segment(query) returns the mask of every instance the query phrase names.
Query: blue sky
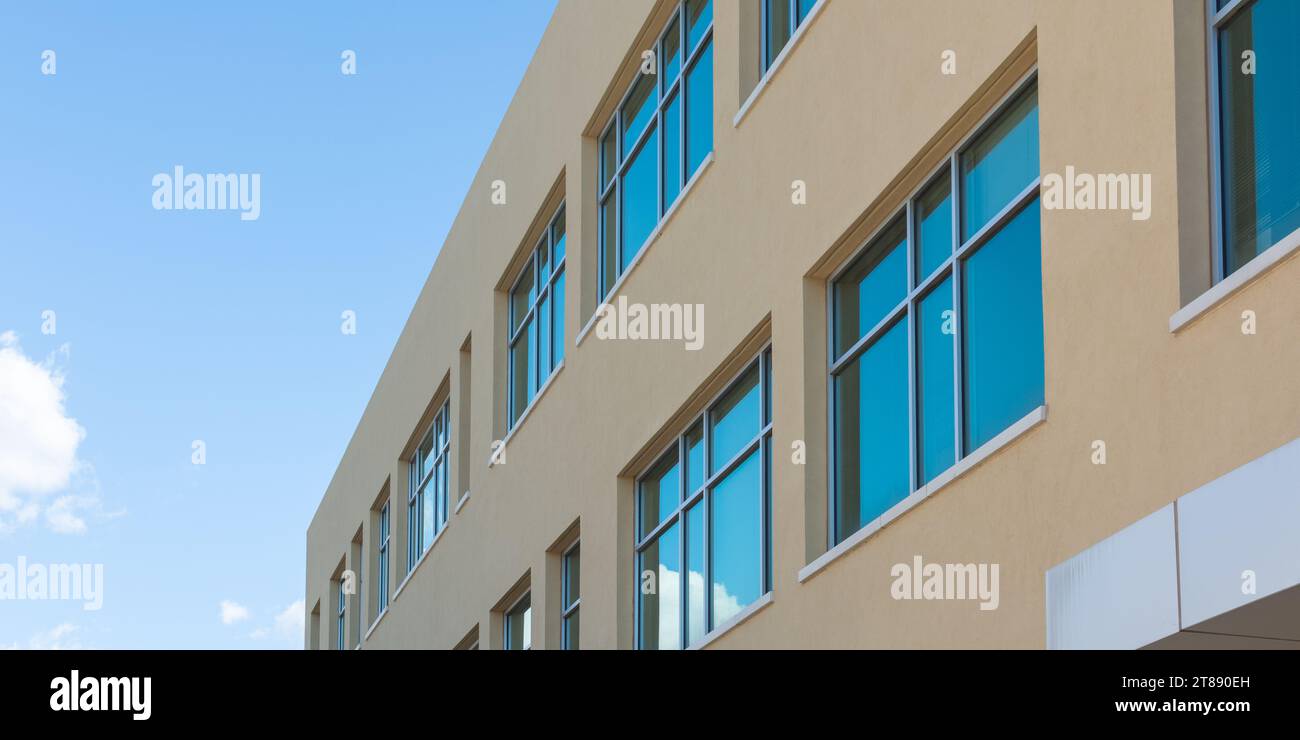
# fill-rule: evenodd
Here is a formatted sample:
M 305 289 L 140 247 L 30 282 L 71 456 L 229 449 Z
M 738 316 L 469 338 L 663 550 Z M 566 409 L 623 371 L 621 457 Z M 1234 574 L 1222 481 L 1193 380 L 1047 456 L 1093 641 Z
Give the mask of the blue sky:
M 554 0 L 484 0 L 472 3 L 7 3 L 0 11 L 0 442 L 0 525 L 0 563 L 103 563 L 103 608 L 88 612 L 76 601 L 0 600 L 0 647 L 201 648 L 301 647 L 300 624 L 290 607 L 302 598 L 305 530 L 553 9 Z M 233 210 L 154 210 L 152 178 L 179 165 L 192 173 L 259 173 L 260 217 L 246 222 Z M 341 73 L 343 50 L 356 52 L 356 75 Z M 55 75 L 42 75 L 42 53 L 54 50 Z M 341 332 L 346 310 L 356 311 L 356 335 Z M 194 440 L 205 443 L 205 464 L 192 463 Z

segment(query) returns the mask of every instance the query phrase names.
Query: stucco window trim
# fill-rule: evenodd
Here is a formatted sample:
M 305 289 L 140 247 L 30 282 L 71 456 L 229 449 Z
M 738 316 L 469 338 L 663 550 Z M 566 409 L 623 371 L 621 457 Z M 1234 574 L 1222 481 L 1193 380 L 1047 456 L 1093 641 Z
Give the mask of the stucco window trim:
M 391 607 L 386 607 L 374 620 L 367 629 L 362 638 L 362 644 L 370 638 L 380 623 L 390 610 Z
M 797 27 L 782 50 L 765 72 L 733 118 L 733 128 L 738 128 L 741 122 L 766 89 L 770 81 L 782 67 L 786 59 L 791 55 L 811 26 L 820 15 L 829 0 L 818 0 L 801 23 Z
M 466 490 L 462 496 L 458 498 L 453 511 L 454 514 L 459 514 L 461 510 L 468 501 L 470 497 L 470 491 Z
M 1169 333 L 1176 334 L 1186 326 L 1212 310 L 1238 292 L 1257 280 L 1300 250 L 1300 229 L 1297 229 L 1210 288 L 1171 316 L 1169 322 Z
M 424 562 L 428 559 L 430 554 L 443 536 L 449 528 L 450 522 L 450 518 L 447 524 L 438 532 L 423 553 L 398 586 L 394 593 L 389 606 L 390 610 L 405 587 L 410 581 Z
M 503 453 L 515 435 L 533 411 L 539 404 L 542 398 L 559 376 L 565 366 L 567 358 L 559 363 L 543 385 L 539 388 L 532 401 L 510 429 L 502 440 L 499 449 Z M 490 453 L 487 463 L 489 469 L 495 466 L 497 457 L 500 453 L 494 450 Z M 468 491 L 465 497 L 461 501 L 468 500 Z M 456 508 L 458 513 L 460 506 L 459 501 Z
M 699 650 L 705 648 L 726 634 L 750 619 L 774 601 L 774 591 L 769 590 L 758 599 L 749 605 L 701 638 L 699 642 L 689 647 L 688 650 Z
M 998 452 L 1046 421 L 1047 415 L 1047 405 L 1040 405 L 969 455 L 963 458 L 894 506 L 801 569 L 798 574 L 799 583 L 803 583 L 815 576 L 834 562 L 858 547 L 884 527 L 948 485 L 956 481 Z
M 715 153 L 710 151 L 678 195 L 673 203 L 639 249 L 626 269 L 621 273 L 581 330 L 575 341 L 575 348 L 580 346 L 585 338 L 598 321 L 601 315 L 600 306 L 613 303 L 618 296 L 625 282 L 641 262 L 650 248 L 666 228 L 695 185 L 715 160 Z

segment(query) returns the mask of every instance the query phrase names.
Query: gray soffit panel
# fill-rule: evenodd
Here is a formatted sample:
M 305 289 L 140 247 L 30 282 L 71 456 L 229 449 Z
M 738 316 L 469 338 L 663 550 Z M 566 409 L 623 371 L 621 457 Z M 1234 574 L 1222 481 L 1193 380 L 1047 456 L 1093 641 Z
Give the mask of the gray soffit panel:
M 1180 551 L 1183 625 L 1191 627 L 1254 601 L 1300 584 L 1300 439 L 1297 439 L 1187 494 L 1178 500 L 1178 527 Z M 1253 591 L 1248 588 L 1253 574 Z M 1287 639 L 1297 639 L 1294 632 Z
M 1049 570 L 1046 575 L 1047 627 L 1047 648 L 1054 649 L 1135 649 L 1177 632 L 1179 628 L 1174 508 L 1171 504 L 1140 520 L 1121 531 Z

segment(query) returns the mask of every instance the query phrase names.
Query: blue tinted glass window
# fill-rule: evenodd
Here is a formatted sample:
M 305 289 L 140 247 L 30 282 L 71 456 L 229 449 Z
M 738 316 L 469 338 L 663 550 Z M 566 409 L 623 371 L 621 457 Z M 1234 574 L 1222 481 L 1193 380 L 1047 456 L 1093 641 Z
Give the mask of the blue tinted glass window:
M 662 207 L 664 214 L 671 206 L 681 189 L 681 112 L 679 95 L 674 94 L 672 99 L 665 109 L 663 120 L 663 171 L 662 178 L 663 188 Z
M 552 261 L 557 271 L 561 268 L 566 248 L 566 213 L 562 206 L 551 228 L 553 247 L 553 254 Z
M 645 536 L 672 514 L 680 503 L 681 495 L 680 472 L 675 448 L 667 454 L 640 482 L 641 512 L 641 537 Z
M 600 174 L 600 182 L 602 190 L 608 185 L 616 170 L 616 143 L 614 127 L 612 125 L 609 130 L 600 141 L 600 162 L 599 166 Z
M 698 168 L 713 148 L 713 49 L 711 39 L 700 53 L 698 59 L 688 72 L 687 79 L 687 167 L 688 179 Z
M 991 126 L 970 144 L 961 156 L 962 242 L 976 233 L 1031 183 L 1039 173 L 1037 87 L 1024 93 L 996 118 Z
M 553 344 L 553 340 L 551 336 L 551 297 L 549 293 L 538 305 L 538 313 L 536 321 L 539 328 L 538 347 L 538 370 L 539 376 L 538 383 L 539 387 L 548 378 L 552 367 L 551 360 L 551 351 Z
M 640 559 L 639 583 L 645 583 L 649 578 L 656 588 L 637 588 L 640 601 L 639 612 L 642 649 L 676 649 L 681 647 L 681 568 L 679 523 L 674 523 L 657 540 L 642 551 Z
M 798 12 L 797 21 L 801 24 L 818 0 L 798 0 Z
M 554 314 L 552 340 L 553 340 L 552 355 L 554 365 L 558 366 L 564 357 L 565 315 L 564 307 L 565 295 L 565 273 L 562 269 L 556 278 L 554 286 L 554 301 L 553 308 Z
M 678 75 L 682 63 L 681 30 L 679 21 L 675 18 L 663 36 L 662 45 L 663 88 L 666 92 Z
M 756 599 L 762 593 L 761 520 L 762 495 L 760 454 L 756 449 L 712 491 L 713 514 L 710 535 L 712 578 L 713 616 L 711 627 L 715 627 L 733 616 Z
M 926 189 L 916 201 L 915 209 L 917 222 L 914 231 L 917 243 L 915 250 L 917 262 L 915 273 L 916 284 L 920 284 L 936 270 L 952 253 L 954 248 L 953 241 L 950 176 L 945 173 Z
M 530 321 L 510 350 L 511 374 L 511 395 L 512 425 L 521 416 L 532 399 L 535 386 L 532 380 L 535 372 L 535 354 L 533 350 L 533 322 Z
M 791 5 L 795 0 L 764 0 L 765 8 L 766 42 L 766 58 L 764 62 L 764 68 L 770 67 L 791 37 L 792 32 L 791 23 Z
M 835 283 L 835 356 L 839 356 L 888 315 L 906 296 L 908 290 L 907 277 L 906 226 L 902 221 L 897 221 L 874 240 Z
M 616 199 L 612 195 L 602 204 L 600 216 L 601 228 L 601 297 L 607 295 L 616 281 L 620 265 L 617 256 L 617 241 L 616 236 L 617 230 Z
M 835 379 L 836 485 L 838 500 L 836 541 L 840 541 L 876 518 L 908 495 L 910 489 L 907 330 L 905 320 L 893 326 L 861 355 L 850 363 Z
M 759 371 L 755 365 L 719 401 L 710 413 L 710 441 L 711 457 L 710 472 L 716 472 L 756 437 L 762 425 L 760 419 L 761 410 L 759 392 Z
M 705 551 L 704 506 L 702 502 L 694 505 L 686 514 L 687 582 L 686 592 L 687 604 L 687 629 L 688 645 L 699 641 L 708 631 L 706 624 L 705 583 L 705 572 L 704 567 Z
M 702 425 L 698 424 L 685 436 L 686 445 L 688 494 L 697 491 L 703 483 L 705 474 L 704 467 L 703 435 Z
M 1236 13 L 1219 33 L 1219 55 L 1223 241 L 1225 277 L 1300 227 L 1300 117 L 1300 43 L 1300 4 L 1291 0 L 1258 0 Z M 1251 50 L 1256 61 L 1253 73 L 1244 72 L 1243 53 Z
M 648 600 L 640 595 L 638 603 L 648 609 L 639 622 L 646 631 L 641 647 L 684 647 L 694 643 L 770 589 L 770 546 L 771 426 L 760 426 L 762 398 L 771 395 L 770 356 L 766 350 L 733 380 L 718 401 L 699 415 L 637 482 L 639 582 L 646 583 L 647 569 L 643 563 L 664 564 L 669 579 L 657 579 L 658 597 Z M 666 613 L 683 620 L 669 636 L 661 625 Z M 735 466 L 721 469 L 721 459 L 708 469 L 708 459 L 723 456 Z M 680 545 L 684 549 L 676 557 L 667 551 Z M 687 571 L 677 578 L 679 557 Z M 658 520 L 664 528 L 653 536 Z M 684 627 L 685 641 L 678 638 Z
M 686 12 L 688 27 L 688 51 L 694 50 L 704 36 L 712 21 L 713 13 L 711 0 L 689 0 L 686 4 Z
M 656 74 L 637 74 L 598 146 L 599 268 L 598 283 L 601 299 L 607 296 L 681 193 L 683 188 L 711 152 L 713 145 L 713 88 L 712 5 L 706 0 L 687 0 L 663 28 L 656 43 L 659 54 Z
M 656 134 L 652 133 L 643 147 L 637 152 L 624 177 L 622 190 L 623 250 L 620 272 L 625 270 L 656 226 L 658 219 L 656 156 L 657 148 Z
M 967 260 L 963 274 L 963 321 L 965 451 L 967 455 L 1044 402 L 1043 317 L 1042 313 L 1039 204 L 1036 198 Z
M 622 109 L 623 133 L 622 155 L 625 159 L 631 152 L 641 133 L 654 118 L 656 103 L 656 77 L 652 74 L 641 74 Z
M 917 387 L 920 482 L 927 483 L 956 462 L 954 361 L 956 327 L 953 313 L 952 278 L 944 280 L 917 305 Z

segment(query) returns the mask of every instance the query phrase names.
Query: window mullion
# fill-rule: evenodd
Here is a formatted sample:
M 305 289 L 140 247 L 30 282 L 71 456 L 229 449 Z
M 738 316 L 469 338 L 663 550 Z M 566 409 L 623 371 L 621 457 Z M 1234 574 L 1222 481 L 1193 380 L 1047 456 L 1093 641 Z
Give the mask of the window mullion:
M 960 169 L 958 155 L 954 152 L 950 159 L 952 235 L 952 302 L 954 334 L 953 347 L 953 383 L 955 462 L 964 458 L 963 439 L 963 430 L 964 424 L 963 409 L 964 401 L 962 380 L 964 371 L 962 346 L 964 341 L 963 310 L 962 302 L 963 298 L 962 284 L 963 280 L 962 260 L 956 256 L 957 247 L 960 243 L 962 197 L 960 181 Z
M 916 265 L 914 220 L 915 212 L 913 200 L 909 200 L 905 207 L 906 222 L 905 237 L 906 241 L 905 256 L 907 260 L 907 276 L 909 289 L 906 314 L 903 318 L 907 335 L 908 423 L 909 494 L 917 489 L 919 477 L 917 473 L 918 461 L 918 399 L 916 377 L 918 366 L 916 359 L 917 346 L 916 307 Z
M 679 513 L 678 520 L 681 524 L 678 538 L 679 544 L 679 614 L 680 647 L 684 649 L 689 646 L 688 616 L 690 605 L 688 601 L 689 595 L 689 570 L 687 558 L 688 519 L 684 503 L 687 489 L 687 468 L 685 435 L 680 435 L 677 440 L 678 454 L 679 500 L 677 504 Z

